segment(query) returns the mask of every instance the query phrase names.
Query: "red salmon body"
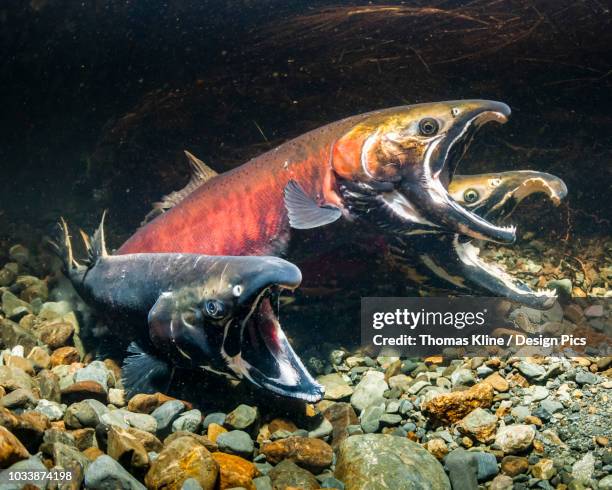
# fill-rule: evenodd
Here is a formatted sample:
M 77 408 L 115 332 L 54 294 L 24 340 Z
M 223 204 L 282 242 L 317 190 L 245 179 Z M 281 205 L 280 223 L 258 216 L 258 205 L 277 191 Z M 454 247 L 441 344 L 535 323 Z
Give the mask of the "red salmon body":
M 330 165 L 330 152 L 336 137 L 362 116 L 351 117 L 309 132 L 249 161 L 241 166 L 205 182 L 178 204 L 141 228 L 120 247 L 118 254 L 149 252 L 177 252 L 216 255 L 261 255 L 282 253 L 286 247 L 289 239 L 290 227 L 284 203 L 284 188 L 291 179 L 298 182 L 308 195 L 321 202 L 340 203 L 334 191 L 333 175 Z

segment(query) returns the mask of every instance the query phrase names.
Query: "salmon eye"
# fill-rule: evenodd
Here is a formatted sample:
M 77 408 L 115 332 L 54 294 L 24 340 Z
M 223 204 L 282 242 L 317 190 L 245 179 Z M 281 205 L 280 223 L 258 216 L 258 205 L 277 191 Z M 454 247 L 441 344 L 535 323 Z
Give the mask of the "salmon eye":
M 426 136 L 430 136 L 434 135 L 439 131 L 439 125 L 436 119 L 430 118 L 423 118 L 419 123 L 419 130 L 421 135 Z
M 224 305 L 220 301 L 214 300 L 207 300 L 205 303 L 205 310 L 207 314 L 211 317 L 215 318 L 219 318 L 223 316 L 224 312 Z
M 479 194 L 477 190 L 473 189 L 468 189 L 463 193 L 463 198 L 466 203 L 473 203 L 477 201 L 479 197 Z

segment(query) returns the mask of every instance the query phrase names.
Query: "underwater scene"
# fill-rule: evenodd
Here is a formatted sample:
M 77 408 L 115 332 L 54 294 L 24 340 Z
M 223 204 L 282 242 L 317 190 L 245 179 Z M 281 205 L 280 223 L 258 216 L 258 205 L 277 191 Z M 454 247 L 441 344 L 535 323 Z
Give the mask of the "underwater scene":
M 612 490 L 612 3 L 605 0 L 414 0 L 401 1 L 195 0 L 5 0 L 0 8 L 0 489 L 409 490 Z

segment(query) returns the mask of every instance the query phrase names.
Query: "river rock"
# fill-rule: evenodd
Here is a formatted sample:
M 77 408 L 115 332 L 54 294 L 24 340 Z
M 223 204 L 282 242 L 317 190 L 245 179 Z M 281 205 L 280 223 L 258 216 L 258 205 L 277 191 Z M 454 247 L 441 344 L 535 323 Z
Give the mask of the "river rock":
M 172 424 L 172 432 L 181 431 L 197 432 L 201 425 L 202 419 L 202 415 L 200 411 L 195 409 L 182 413 Z
M 320 488 L 319 482 L 311 473 L 306 470 L 301 468 L 291 461 L 283 461 L 270 470 L 268 474 L 272 483 L 272 488 L 276 490 L 292 488 L 303 490 L 315 490 Z
M 534 478 L 537 478 L 541 480 L 550 480 L 556 473 L 553 460 L 547 458 L 543 458 L 534 465 L 533 466 L 531 471 Z
M 66 409 L 66 405 L 44 399 L 38 400 L 38 402 L 34 410 L 38 411 L 48 417 L 50 421 L 55 421 L 63 419 Z
M 149 490 L 153 490 L 173 488 L 180 488 L 183 482 L 189 478 L 194 478 L 204 490 L 214 490 L 219 471 L 219 465 L 212 457 L 209 451 L 195 439 L 190 437 L 180 437 L 166 445 L 152 464 L 145 477 L 145 484 Z
M 35 384 L 32 378 L 23 370 L 16 367 L 4 366 L 0 366 L 0 386 L 6 390 L 7 392 L 19 389 L 23 389 L 32 391 L 35 387 Z
M 9 430 L 2 426 L 0 426 L 0 468 L 7 468 L 18 461 L 29 458 L 30 455 L 27 450 L 19 440 Z
M 51 371 L 44 369 L 38 373 L 37 380 L 41 397 L 47 400 L 60 403 L 61 399 L 61 390 L 58 377 Z
M 64 421 L 67 428 L 76 429 L 87 427 L 95 428 L 100 422 L 101 417 L 109 411 L 105 405 L 99 401 L 94 399 L 87 399 L 80 402 L 70 405 L 67 409 L 64 416 Z
M 517 424 L 504 427 L 499 430 L 495 439 L 495 443 L 505 454 L 513 454 L 521 452 L 531 447 L 535 436 L 535 430 L 530 425 L 518 424 Z
M 46 348 L 39 346 L 34 346 L 30 351 L 27 358 L 33 365 L 36 371 L 46 369 L 50 367 L 50 357 L 48 352 Z
M 491 482 L 489 490 L 512 490 L 514 486 L 513 480 L 510 476 L 500 474 L 495 477 Z
M 588 371 L 580 370 L 576 373 L 575 381 L 580 385 L 591 384 L 596 384 L 599 379 L 597 375 Z
M 374 404 L 378 404 L 382 401 L 384 401 L 383 394 L 389 387 L 384 378 L 384 373 L 371 370 L 366 372 L 358 384 L 355 388 L 350 400 L 353 407 L 360 412 L 367 407 Z
M 254 450 L 254 443 L 248 433 L 238 430 L 233 430 L 228 432 L 219 434 L 217 437 L 216 442 L 220 450 L 227 453 L 236 455 L 247 458 L 251 456 Z
M 160 437 L 163 438 L 172 432 L 172 424 L 185 410 L 185 404 L 179 400 L 169 400 L 158 407 L 150 414 L 157 421 L 157 432 Z
M 75 347 L 69 346 L 65 346 L 54 350 L 51 354 L 50 359 L 50 363 L 52 367 L 63 365 L 69 365 L 80 361 L 80 355 L 78 351 Z
M 243 404 L 241 404 L 228 414 L 225 419 L 225 425 L 232 429 L 239 430 L 248 430 L 258 419 L 259 413 L 257 407 L 253 407 Z
M 476 408 L 460 421 L 457 426 L 460 431 L 465 434 L 473 437 L 480 442 L 486 443 L 492 440 L 494 436 L 497 424 L 497 417 L 486 410 L 480 408 Z
M 313 438 L 319 438 L 323 439 L 330 435 L 333 431 L 333 425 L 324 417 L 323 417 L 320 424 L 308 433 L 308 437 Z
M 159 392 L 153 394 L 138 394 L 133 396 L 129 401 L 127 407 L 129 411 L 149 414 L 164 403 L 175 399 Z
M 183 431 L 178 431 L 167 436 L 163 441 L 164 446 L 168 445 L 173 441 L 180 438 L 185 437 L 191 438 L 208 449 L 211 453 L 219 450 L 217 445 L 209 440 L 206 436 L 195 434 L 191 432 Z
M 510 455 L 504 457 L 501 462 L 501 471 L 506 475 L 513 477 L 518 476 L 516 475 L 527 473 L 529 467 L 529 463 L 526 457 L 514 456 Z
M 132 428 L 124 429 L 119 427 L 111 426 L 108 431 L 107 446 L 107 453 L 112 457 L 118 461 L 125 467 L 140 470 L 147 469 L 150 463 L 148 453 L 151 451 L 160 452 L 163 447 L 161 442 L 154 436 L 147 432 Z
M 276 464 L 284 460 L 289 460 L 310 471 L 317 473 L 330 466 L 333 460 L 333 451 L 330 445 L 319 439 L 292 436 L 285 439 L 263 444 L 259 451 L 265 455 L 267 460 L 273 464 Z
M 259 473 L 254 464 L 238 456 L 228 454 L 220 452 L 216 452 L 211 455 L 219 466 L 219 489 L 227 489 L 241 487 L 248 489 L 254 489 L 254 485 L 253 480 Z
M 334 373 L 317 377 L 317 381 L 324 386 L 325 390 L 324 399 L 329 400 L 338 400 L 349 397 L 353 394 L 353 388 L 348 383 L 345 376 L 340 373 Z
M 125 490 L 146 490 L 146 487 L 139 482 L 122 467 L 119 463 L 109 456 L 105 455 L 99 455 L 88 467 L 85 472 L 85 484 L 86 488 L 94 490 L 114 490 L 118 489 Z
M 541 379 L 546 375 L 546 371 L 544 367 L 538 364 L 533 363 L 526 361 L 522 361 L 517 363 L 516 367 L 519 371 L 522 374 L 528 378 L 537 380 Z
M 491 385 L 487 383 L 482 382 L 473 386 L 468 390 L 439 394 L 424 403 L 423 410 L 436 419 L 444 423 L 456 423 L 476 408 L 487 408 L 491 406 L 493 399 L 493 389 Z
M 48 471 L 46 467 L 43 463 L 39 455 L 35 455 L 29 458 L 19 461 L 10 466 L 7 471 L 0 471 L 0 487 L 4 490 L 17 490 L 23 488 L 21 484 L 17 482 L 12 478 L 19 472 L 37 472 L 39 477 L 39 478 L 27 479 L 32 488 L 36 487 L 42 489 L 46 488 L 47 482 L 46 475 Z
M 473 453 L 471 453 L 462 448 L 458 448 L 450 452 L 445 459 L 445 464 L 448 470 L 453 489 L 470 490 L 478 490 L 478 462 Z
M 343 441 L 339 448 L 335 473 L 336 477 L 344 482 L 346 490 L 359 490 L 365 488 L 392 488 L 396 490 L 413 490 L 427 488 L 439 490 L 450 490 L 450 483 L 441 464 L 428 452 L 418 444 L 407 439 L 381 434 L 354 435 Z
M 380 426 L 380 422 L 381 418 L 385 412 L 384 409 L 384 403 L 376 405 L 371 405 L 363 409 L 359 417 L 360 419 L 360 424 L 364 433 L 372 433 L 377 432 Z
M 37 397 L 35 397 L 31 390 L 27 389 L 20 388 L 11 392 L 4 396 L 0 400 L 0 405 L 6 408 L 14 409 L 19 408 L 23 409 L 35 407 L 38 402 Z
M 112 376 L 103 361 L 93 361 L 84 368 L 77 371 L 75 375 L 75 382 L 88 381 L 94 381 L 104 388 L 105 391 L 108 391 L 109 383 L 109 377 Z
M 348 437 L 348 427 L 359 423 L 356 413 L 349 403 L 334 403 L 325 410 L 323 414 L 326 419 L 330 422 L 333 428 L 332 433 L 332 440 L 331 445 L 335 450 L 342 441 Z
M 14 319 L 16 321 L 22 316 L 28 313 L 31 313 L 32 311 L 30 304 L 20 299 L 12 293 L 6 289 L 2 295 L 2 310 L 8 318 Z
M 223 426 L 226 418 L 226 414 L 221 412 L 214 412 L 205 416 L 205 417 L 202 423 L 203 430 L 206 431 L 211 423 L 214 423 L 218 425 Z
M 74 333 L 74 329 L 73 325 L 67 322 L 46 322 L 36 330 L 36 334 L 40 341 L 47 345 L 52 350 L 65 346 L 68 344 Z
M 589 485 L 595 468 L 595 459 L 592 453 L 588 452 L 579 460 L 575 462 L 572 466 L 572 474 L 575 480 L 576 480 L 584 485 Z

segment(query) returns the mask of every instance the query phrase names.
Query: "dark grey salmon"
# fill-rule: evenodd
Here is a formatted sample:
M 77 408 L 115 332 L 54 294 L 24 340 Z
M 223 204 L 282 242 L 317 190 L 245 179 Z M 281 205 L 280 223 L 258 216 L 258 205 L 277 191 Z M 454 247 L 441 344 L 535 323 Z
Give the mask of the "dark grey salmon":
M 127 357 L 123 367 L 125 387 L 132 392 L 156 391 L 173 366 L 224 373 L 237 378 L 246 378 L 256 385 L 281 395 L 311 401 L 319 400 L 323 393 L 322 387 L 314 381 L 288 342 L 272 307 L 281 290 L 297 288 L 301 281 L 300 269 L 281 258 L 262 256 L 213 256 L 173 253 L 148 253 L 111 256 L 106 252 L 102 223 L 91 240 L 87 240 L 89 259 L 83 265 L 74 260 L 67 224 L 62 220 L 62 242 L 55 245 L 63 260 L 67 274 L 83 299 L 100 310 L 120 320 L 111 324 L 132 326 L 113 333 L 134 342 L 129 350 L 133 355 Z

